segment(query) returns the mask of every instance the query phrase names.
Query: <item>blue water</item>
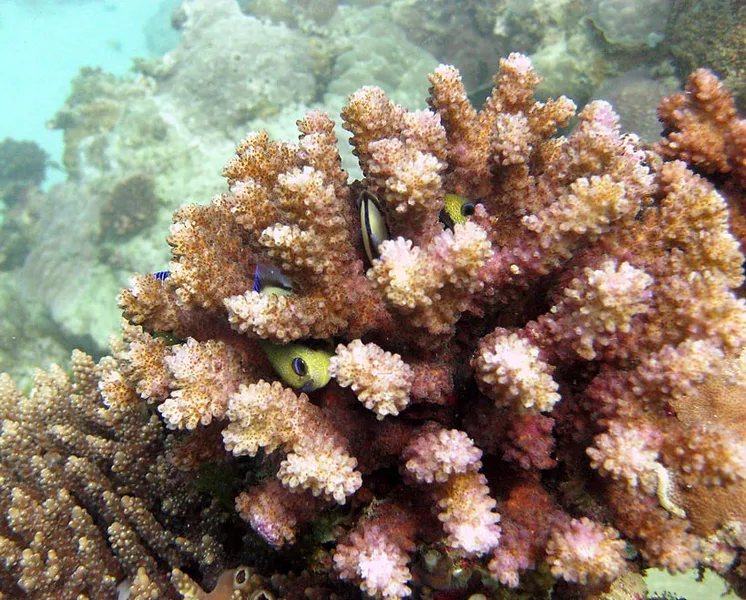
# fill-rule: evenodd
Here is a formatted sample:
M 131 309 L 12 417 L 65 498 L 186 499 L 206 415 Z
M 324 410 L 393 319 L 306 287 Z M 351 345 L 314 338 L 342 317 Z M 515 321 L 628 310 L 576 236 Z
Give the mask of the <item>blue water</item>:
M 47 123 L 63 105 L 71 90 L 71 83 L 82 67 L 99 67 L 109 74 L 123 75 L 131 70 L 134 58 L 159 57 L 177 42 L 178 34 L 171 29 L 169 15 L 180 0 L 0 0 L 0 141 L 6 137 L 37 142 L 50 156 L 53 163 L 61 164 L 63 147 L 62 132 L 50 130 Z M 587 81 L 591 75 L 582 70 L 586 65 L 577 61 L 587 52 L 581 51 L 571 54 L 572 43 L 566 49 L 568 58 L 562 60 L 562 37 L 549 35 L 541 44 L 534 37 L 539 26 L 529 19 L 519 20 L 525 7 L 540 3 L 527 0 L 510 0 L 493 5 L 509 5 L 514 14 L 513 19 L 502 22 L 503 27 L 482 27 L 486 42 L 480 47 L 458 29 L 459 34 L 438 36 L 426 27 L 418 32 L 416 24 L 408 27 L 404 13 L 394 33 L 388 31 L 388 22 L 368 22 L 360 32 L 350 25 L 351 39 L 340 45 L 337 56 L 315 74 L 318 93 L 309 95 L 300 103 L 319 104 L 334 113 L 350 92 L 364 84 L 381 85 L 399 102 L 407 103 L 409 96 L 403 99 L 396 95 L 415 85 L 421 87 L 414 96 L 423 97 L 427 87 L 423 66 L 429 59 L 433 66 L 440 60 L 452 61 L 462 68 L 473 97 L 486 94 L 489 88 L 483 86 L 490 76 L 479 67 L 480 59 L 496 68 L 498 58 L 515 49 L 532 54 L 537 68 L 550 84 L 545 93 L 554 96 L 565 93 L 583 101 L 592 95 L 593 86 Z M 100 286 L 102 302 L 92 295 L 78 302 L 79 313 L 95 324 L 105 320 L 101 315 L 107 314 L 116 328 L 119 314 L 114 298 L 122 283 L 119 278 L 127 277 L 132 270 L 147 271 L 167 268 L 166 247 L 163 241 L 167 227 L 162 221 L 151 231 L 140 232 L 142 246 L 138 248 L 136 236 L 106 244 L 95 238 L 84 248 L 74 244 L 67 248 L 69 272 L 88 270 L 95 285 Z M 44 340 L 35 331 L 41 331 L 55 342 L 55 352 L 40 351 L 44 359 L 57 360 L 67 349 L 61 347 L 91 341 L 83 335 L 94 328 L 85 322 L 77 328 L 54 313 L 49 320 L 59 319 L 52 327 L 46 319 L 40 325 L 28 326 L 30 340 L 3 337 L 2 320 L 21 319 L 0 303 L 0 343 L 0 368 L 0 372 L 6 369 L 2 352 L 6 348 L 21 355 L 21 348 L 44 348 Z M 626 101 L 632 114 L 638 116 L 643 112 L 635 101 L 643 94 L 634 93 L 633 85 L 649 84 L 652 78 L 647 70 L 640 76 L 637 61 L 622 61 L 611 51 L 604 59 L 610 62 L 619 61 L 608 73 L 618 76 L 605 88 L 601 88 L 601 96 L 612 100 L 620 109 Z M 650 584 L 652 589 L 668 589 L 694 600 L 705 600 L 719 596 L 723 586 L 712 574 L 708 578 L 711 585 L 719 585 L 717 591 L 695 587 L 691 576 L 687 581 L 683 576 L 674 582 L 654 571 Z M 201 96 L 193 90 L 169 90 L 165 84 L 159 93 L 172 94 L 163 112 L 170 126 L 180 127 L 183 135 L 190 120 L 174 108 L 174 99 L 182 101 L 175 106 L 187 113 L 186 108 L 193 109 Z M 210 194 L 184 200 L 180 194 L 191 194 L 190 182 L 179 183 L 178 193 L 173 193 L 170 179 L 193 175 L 187 162 L 174 155 L 173 172 L 160 173 L 159 184 L 174 194 L 163 201 L 209 201 Z M 27 250 L 43 245 L 50 231 L 39 226 L 39 214 L 31 210 L 24 214 L 21 200 L 16 205 L 4 207 L 7 215 L 14 211 L 27 219 L 16 221 L 25 227 L 32 221 Z M 277 113 L 267 112 L 265 125 L 274 137 L 283 137 L 271 129 L 275 124 L 279 130 L 284 122 L 292 125 L 303 109 L 292 106 L 293 96 L 288 93 L 287 105 L 275 106 Z M 0 270 L 0 294 L 7 288 L 7 296 L 16 306 L 24 302 L 16 300 L 16 278 L 23 280 L 23 262 Z M 672 67 L 670 89 L 645 87 L 649 95 L 642 103 L 654 117 L 657 97 L 672 92 L 680 83 Z M 396 61 L 413 54 L 410 42 L 433 54 L 410 67 L 411 73 L 399 72 L 395 67 Z M 58 166 L 48 170 L 44 187 L 48 191 L 52 184 L 65 181 L 65 171 Z M 340 14 L 345 9 L 362 11 L 377 3 L 370 0 L 351 1 L 347 3 L 340 2 Z M 37 203 L 52 212 L 61 210 L 54 192 L 36 199 Z M 225 132 L 206 130 L 204 155 L 195 153 L 198 159 L 208 155 L 209 143 Z M 666 63 L 651 52 L 647 59 L 657 72 L 665 71 Z M 103 177 L 93 183 L 99 186 L 116 184 L 115 178 L 128 175 L 112 168 L 111 183 Z M 302 33 L 312 39 L 327 24 L 323 20 Z M 583 38 L 589 46 L 604 44 L 600 32 Z M 459 12 L 468 12 L 453 2 L 454 26 L 462 27 Z M 108 190 L 97 187 L 91 198 L 103 198 Z M 232 140 L 225 154 L 219 154 L 217 164 L 230 157 Z M 70 189 L 69 195 L 74 195 L 78 181 L 56 189 Z M 218 167 L 214 171 L 217 192 L 222 184 Z M 201 147 L 196 135 L 193 143 L 185 152 Z M 262 112 L 254 107 L 252 127 Z M 311 2 L 286 2 L 294 6 L 311 6 Z M 277 70 L 268 79 L 279 80 L 281 68 Z M 67 288 L 75 287 L 82 278 L 66 283 Z M 224 120 L 226 130 L 239 125 Z M 147 262 L 154 256 L 162 257 L 160 263 Z M 445 6 L 448 2 L 433 2 L 433 7 L 439 7 Z M 313 46 L 319 54 L 316 59 L 324 58 L 321 50 Z M 59 262 L 53 264 L 50 270 L 60 269 Z M 0 242 L 3 235 L 11 237 L 0 228 Z M 526 35 L 521 35 L 521 25 L 525 25 Z M 334 54 L 330 47 L 324 50 L 330 55 Z M 92 184 L 83 177 L 82 185 Z M 161 248 L 161 254 L 157 254 L 152 248 Z M 404 31 L 412 37 L 406 42 Z M 654 139 L 658 134 L 655 130 L 649 139 Z M 45 281 L 39 288 L 50 287 Z M 66 290 L 54 295 L 63 297 Z M 235 54 L 225 60 L 236 60 Z M 17 233 L 11 226 L 5 230 Z M 63 231 L 59 238 L 65 240 Z M 599 56 L 605 56 L 596 48 Z M 552 24 L 549 14 L 547 23 Z
M 46 123 L 63 104 L 70 91 L 71 80 L 83 66 L 101 67 L 109 73 L 122 74 L 130 69 L 133 57 L 153 55 L 155 50 L 148 45 L 144 28 L 153 23 L 163 3 L 152 0 L 0 0 L 0 72 L 3 92 L 0 96 L 0 139 L 7 137 L 36 141 L 59 163 L 62 150 L 62 133 L 47 129 Z M 64 180 L 64 172 L 50 169 L 46 183 Z

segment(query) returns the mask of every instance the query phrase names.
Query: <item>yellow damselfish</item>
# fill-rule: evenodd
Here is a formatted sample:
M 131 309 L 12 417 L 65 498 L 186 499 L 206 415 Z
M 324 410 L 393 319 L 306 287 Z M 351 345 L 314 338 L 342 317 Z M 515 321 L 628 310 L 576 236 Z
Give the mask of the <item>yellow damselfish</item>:
M 301 343 L 276 344 L 265 340 L 258 340 L 272 366 L 278 375 L 286 385 L 303 392 L 310 392 L 324 387 L 330 381 L 329 368 L 331 352 L 324 348 L 311 347 Z M 261 264 L 256 266 L 253 290 L 264 295 L 286 296 L 293 294 L 291 282 L 275 268 L 269 265 Z
M 285 384 L 297 390 L 304 392 L 311 392 L 326 386 L 330 379 L 329 371 L 331 352 L 322 348 L 316 349 L 300 343 L 277 344 L 260 339 L 260 344 L 275 371 Z
M 450 229 L 454 228 L 456 224 L 462 224 L 466 222 L 467 218 L 473 214 L 475 209 L 475 202 L 463 196 L 455 194 L 447 193 L 444 198 L 444 206 L 439 217 L 441 222 Z

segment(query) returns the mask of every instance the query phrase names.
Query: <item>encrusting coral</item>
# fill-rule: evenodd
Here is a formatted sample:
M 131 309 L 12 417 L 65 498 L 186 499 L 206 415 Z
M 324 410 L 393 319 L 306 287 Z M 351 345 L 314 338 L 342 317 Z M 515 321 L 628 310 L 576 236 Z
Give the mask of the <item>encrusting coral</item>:
M 743 435 L 746 305 L 735 292 L 743 282 L 743 255 L 728 227 L 729 207 L 713 185 L 667 152 L 665 144 L 646 150 L 634 134 L 622 135 L 612 106 L 602 100 L 585 106 L 569 136 L 556 135 L 576 113 L 571 100 L 534 101 L 538 79 L 527 57 L 515 53 L 502 61 L 492 94 L 480 111 L 473 109 L 455 68 L 441 65 L 431 77 L 430 109 L 412 112 L 394 104 L 378 88 L 362 88 L 341 113 L 365 179 L 348 185 L 329 116 L 313 111 L 300 120 L 298 144 L 271 141 L 265 132 L 249 134 L 225 169 L 229 189 L 207 205 L 179 208 L 169 236 L 174 256 L 167 273 L 136 276 L 119 298 L 126 320 L 122 339 L 81 384 L 58 383 L 53 397 L 73 399 L 66 412 L 74 422 L 122 414 L 134 425 L 98 424 L 88 437 L 35 404 L 33 420 L 48 436 L 27 449 L 9 407 L 3 426 L 4 447 L 22 456 L 36 453 L 33 494 L 20 483 L 22 467 L 3 451 L 3 467 L 17 480 L 6 488 L 6 513 L 3 584 L 31 590 L 20 559 L 22 546 L 38 553 L 33 520 L 23 528 L 14 516 L 31 510 L 25 497 L 50 497 L 43 462 L 79 464 L 69 455 L 74 447 L 105 453 L 93 462 L 113 461 L 111 480 L 128 473 L 121 509 L 154 526 L 160 510 L 137 492 L 157 481 L 143 472 L 160 465 L 183 476 L 222 465 L 222 484 L 202 485 L 196 498 L 233 504 L 220 567 L 248 563 L 260 594 L 282 597 L 483 597 L 490 593 L 596 599 L 619 579 L 650 565 L 680 571 L 699 565 L 713 569 L 744 585 L 746 450 Z M 189 560 L 174 561 L 165 542 L 148 542 L 151 552 L 122 557 L 119 528 L 109 529 L 115 559 L 104 583 L 108 589 L 125 573 L 143 590 L 172 572 L 167 597 L 205 598 L 217 575 L 191 541 Z M 309 350 L 323 355 L 332 382 L 293 384 L 286 372 L 307 376 Z M 446 193 L 474 201 L 473 214 L 445 226 L 440 219 Z M 357 200 L 375 203 L 389 235 L 374 240 L 368 210 L 359 211 Z M 4 405 L 33 403 L 41 391 L 24 400 L 2 379 Z M 181 514 L 173 525 L 209 529 L 210 523 Z M 116 452 L 112 448 L 132 435 L 148 441 Z M 265 271 L 281 274 L 282 286 L 259 281 Z M 91 515 L 104 521 L 113 509 L 93 505 Z M 155 497 L 175 501 L 166 486 Z

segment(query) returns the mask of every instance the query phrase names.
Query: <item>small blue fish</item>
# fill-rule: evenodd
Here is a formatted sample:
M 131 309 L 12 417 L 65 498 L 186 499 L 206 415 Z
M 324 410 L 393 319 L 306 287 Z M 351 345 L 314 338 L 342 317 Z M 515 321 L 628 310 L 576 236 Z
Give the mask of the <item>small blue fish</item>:
M 172 273 L 168 270 L 161 270 L 163 271 L 158 271 L 153 273 L 153 275 L 157 280 L 161 281 L 165 281 L 171 274 Z
M 329 368 L 329 360 L 333 352 L 315 342 L 313 346 L 298 342 L 283 344 L 278 344 L 264 340 L 258 340 L 261 346 L 275 371 L 286 385 L 302 392 L 311 392 L 323 387 L 330 381 Z M 252 291 L 265 295 L 285 296 L 293 294 L 292 282 L 274 266 L 262 263 L 257 263 Z
M 275 267 L 264 263 L 256 263 L 253 286 L 253 291 L 267 295 L 288 295 L 293 293 L 292 282 Z
M 384 241 L 389 239 L 390 235 L 382 212 L 379 205 L 377 196 L 365 189 L 360 196 L 359 201 L 362 240 L 367 259 L 371 266 L 374 260 L 380 259 L 379 245 Z

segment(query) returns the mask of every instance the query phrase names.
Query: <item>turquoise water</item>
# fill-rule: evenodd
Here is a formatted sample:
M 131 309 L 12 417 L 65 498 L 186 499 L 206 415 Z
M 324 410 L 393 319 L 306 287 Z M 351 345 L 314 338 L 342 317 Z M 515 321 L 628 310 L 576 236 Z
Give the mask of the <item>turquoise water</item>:
M 525 53 L 544 80 L 536 92 L 542 100 L 567 94 L 580 108 L 592 99 L 610 100 L 621 116 L 623 129 L 653 144 L 662 132 L 655 113 L 658 101 L 683 87 L 688 73 L 699 65 L 717 69 L 743 107 L 746 84 L 735 75 L 746 69 L 744 52 L 727 64 L 718 61 L 728 50 L 730 21 L 746 28 L 746 9 L 727 14 L 738 2 L 690 2 L 670 0 L 537 0 L 533 1 L 365 0 L 311 2 L 302 0 L 187 0 L 182 7 L 178 0 L 0 0 L 0 139 L 19 143 L 0 156 L 0 373 L 9 372 L 22 390 L 30 389 L 35 368 L 66 363 L 72 349 L 81 348 L 98 359 L 108 352 L 108 338 L 119 331 L 120 312 L 115 299 L 132 274 L 168 270 L 171 251 L 165 241 L 174 210 L 186 203 L 204 204 L 227 187 L 220 171 L 248 131 L 264 129 L 276 140 L 297 140 L 296 120 L 311 108 L 331 114 L 344 147 L 348 134 L 339 127 L 339 112 L 352 92 L 365 85 L 380 86 L 394 101 L 410 109 L 426 108 L 428 76 L 442 61 L 460 68 L 469 98 L 476 107 L 487 97 L 500 59 L 515 51 Z M 693 571 L 675 579 L 655 570 L 650 577 L 650 590 L 670 590 L 689 600 L 707 600 L 727 590 L 726 584 L 710 573 L 706 585 L 694 582 Z M 362 176 L 348 147 L 342 150 L 342 162 L 352 178 Z M 706 48 L 720 42 L 722 52 L 711 55 L 692 44 L 692 39 L 707 39 Z
M 166 31 L 168 14 L 156 0 L 99 0 L 77 1 L 33 0 L 25 1 L 2 0 L 0 4 L 0 50 L 3 93 L 0 97 L 0 138 L 8 137 L 33 140 L 48 152 L 54 161 L 61 162 L 62 146 L 62 132 L 48 130 L 46 123 L 62 105 L 70 91 L 70 82 L 82 66 L 99 67 L 112 74 L 123 74 L 129 71 L 134 57 L 153 55 L 155 50 L 147 40 L 145 26 L 159 26 Z M 65 179 L 64 170 L 50 170 L 48 183 Z

